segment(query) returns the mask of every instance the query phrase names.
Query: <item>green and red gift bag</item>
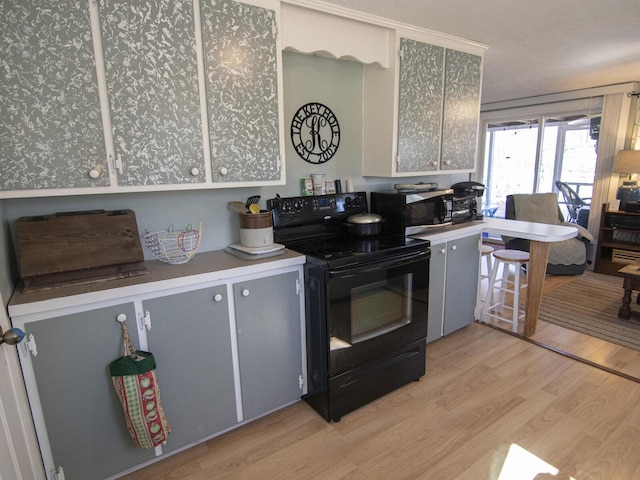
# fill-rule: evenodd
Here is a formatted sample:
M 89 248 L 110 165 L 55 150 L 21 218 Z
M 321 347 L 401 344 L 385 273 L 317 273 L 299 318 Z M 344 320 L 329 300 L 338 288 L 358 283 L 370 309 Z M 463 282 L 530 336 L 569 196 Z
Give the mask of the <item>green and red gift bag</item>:
M 161 403 L 159 388 L 155 372 L 156 364 L 153 355 L 149 352 L 135 351 L 130 341 L 125 323 L 121 322 L 124 340 L 124 355 L 108 365 L 114 386 L 123 408 L 127 427 L 132 438 L 139 447 L 147 449 L 155 447 L 165 442 L 171 430 Z

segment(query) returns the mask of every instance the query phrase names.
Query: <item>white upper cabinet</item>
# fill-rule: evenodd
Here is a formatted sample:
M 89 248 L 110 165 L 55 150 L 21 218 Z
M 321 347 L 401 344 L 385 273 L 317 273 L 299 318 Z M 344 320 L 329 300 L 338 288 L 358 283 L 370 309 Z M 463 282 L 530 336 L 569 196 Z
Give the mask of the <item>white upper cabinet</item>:
M 36 3 L 13 0 L 3 1 L 0 17 L 0 67 L 2 74 L 0 87 L 0 191 L 23 191 L 34 189 L 92 188 L 110 186 L 109 175 L 100 174 L 106 170 L 106 155 L 93 49 L 91 25 L 86 2 L 51 0 L 44 0 Z
M 280 3 L 276 0 L 256 0 L 259 6 L 228 0 L 151 0 L 145 1 L 105 0 L 84 2 L 44 0 L 36 4 L 8 0 L 0 17 L 0 64 L 6 74 L 0 87 L 0 198 L 158 190 L 169 190 L 281 184 L 285 182 L 281 51 L 277 30 Z
M 473 54 L 446 49 L 445 70 L 444 109 L 442 125 L 442 144 L 440 169 L 450 171 L 475 171 L 477 139 L 479 121 L 481 74 L 481 57 Z
M 201 0 L 202 29 L 206 88 L 208 107 L 209 138 L 214 182 L 278 182 L 284 178 L 281 166 L 280 119 L 279 109 L 281 94 L 279 78 L 280 50 L 277 44 L 275 11 L 229 0 Z
M 392 49 L 396 53 L 391 59 L 390 68 L 384 69 L 376 65 L 366 65 L 364 73 L 363 164 L 363 176 L 397 177 L 444 173 L 474 171 L 476 163 L 476 147 L 480 104 L 481 70 L 483 46 L 457 44 L 449 39 L 410 37 L 399 30 Z M 470 51 L 457 50 L 463 47 Z
M 155 0 L 143 2 L 132 2 L 128 0 L 109 0 L 100 3 L 99 10 L 106 81 L 118 186 L 142 186 L 205 182 L 205 175 L 197 63 L 193 4 L 191 0 Z
M 442 126 L 444 68 L 445 48 L 402 38 L 400 46 L 399 89 L 398 106 L 397 172 L 408 173 L 437 170 L 439 163 Z

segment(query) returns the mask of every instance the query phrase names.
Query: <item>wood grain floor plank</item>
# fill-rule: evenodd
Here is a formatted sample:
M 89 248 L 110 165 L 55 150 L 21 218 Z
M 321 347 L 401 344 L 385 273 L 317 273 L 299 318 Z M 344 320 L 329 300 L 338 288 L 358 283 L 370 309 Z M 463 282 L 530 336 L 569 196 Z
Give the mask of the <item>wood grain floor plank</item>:
M 496 480 L 513 443 L 560 469 L 558 476 L 536 477 L 568 480 L 570 475 L 579 480 L 632 479 L 640 470 L 640 384 L 605 372 L 480 324 L 473 324 L 427 346 L 427 375 L 347 415 L 339 423 L 327 423 L 304 402 L 300 402 L 124 477 L 128 480 L 230 480 L 259 479 L 394 480 Z

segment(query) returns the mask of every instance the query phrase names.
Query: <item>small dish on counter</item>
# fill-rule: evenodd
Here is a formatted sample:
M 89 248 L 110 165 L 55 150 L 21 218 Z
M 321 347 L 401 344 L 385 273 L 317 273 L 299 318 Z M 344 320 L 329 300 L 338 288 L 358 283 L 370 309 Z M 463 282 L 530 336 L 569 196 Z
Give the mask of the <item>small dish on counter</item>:
M 234 243 L 229 246 L 230 248 L 254 255 L 269 253 L 277 251 L 285 248 L 283 244 L 274 243 L 267 245 L 259 247 L 250 247 L 244 246 L 239 243 Z

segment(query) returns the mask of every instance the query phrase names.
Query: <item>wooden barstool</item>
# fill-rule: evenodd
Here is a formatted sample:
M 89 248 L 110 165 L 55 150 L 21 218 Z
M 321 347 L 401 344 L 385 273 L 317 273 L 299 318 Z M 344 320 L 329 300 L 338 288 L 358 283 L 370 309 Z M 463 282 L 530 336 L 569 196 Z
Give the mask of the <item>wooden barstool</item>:
M 512 331 L 517 333 L 519 320 L 523 318 L 525 313 L 520 311 L 519 304 L 520 296 L 520 292 L 523 288 L 527 287 L 527 283 L 521 284 L 520 277 L 521 268 L 529 262 L 529 253 L 525 251 L 506 249 L 494 251 L 492 255 L 494 259 L 487 292 L 482 308 L 481 320 L 486 321 L 487 317 L 494 318 L 501 321 L 512 323 Z M 493 296 L 496 283 L 500 283 L 498 301 L 492 304 Z M 511 321 L 500 314 L 504 307 L 512 311 Z M 510 306 L 505 304 L 506 293 L 513 293 L 513 304 Z M 515 269 L 513 282 L 508 278 L 511 264 Z M 501 265 L 503 269 L 502 279 L 497 280 L 497 273 Z M 509 288 L 510 283 L 513 287 Z
M 480 251 L 481 254 L 480 267 L 477 292 L 477 300 L 476 305 L 478 309 L 477 319 L 482 311 L 481 305 L 484 301 L 485 296 L 482 293 L 482 283 L 484 279 L 489 279 L 491 274 L 492 268 L 492 254 L 495 249 L 488 245 L 482 244 Z M 483 258 L 486 264 L 486 273 L 487 274 L 483 273 L 482 264 Z

